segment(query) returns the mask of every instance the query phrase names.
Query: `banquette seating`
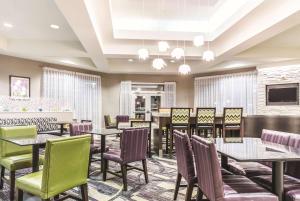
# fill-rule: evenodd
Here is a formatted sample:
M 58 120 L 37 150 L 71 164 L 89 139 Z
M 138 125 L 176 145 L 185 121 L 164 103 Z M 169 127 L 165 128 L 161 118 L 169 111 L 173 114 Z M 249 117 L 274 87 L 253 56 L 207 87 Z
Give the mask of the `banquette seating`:
M 35 125 L 38 133 L 60 133 L 60 131 L 58 125 L 50 123 L 51 122 L 56 122 L 57 120 L 57 118 L 53 117 L 37 117 L 35 118 L 0 118 L 0 125 L 1 127 L 6 126 L 4 127 L 13 126 L 18 126 Z
M 217 153 L 214 143 L 198 136 L 194 135 L 192 137 L 192 145 L 195 156 L 196 172 L 197 176 L 198 186 L 201 191 L 200 193 L 205 196 L 208 200 L 213 201 L 217 201 L 221 200 L 226 201 L 277 201 L 278 197 L 271 193 L 267 190 L 257 184 L 246 177 L 241 175 L 222 175 Z
M 270 190 L 272 189 L 272 168 L 271 163 L 244 163 L 233 162 L 229 163 L 229 170 L 237 174 L 245 175 L 257 183 Z M 299 172 L 300 165 L 300 161 L 298 162 L 287 162 L 285 165 L 285 175 L 284 179 L 285 199 L 287 201 L 300 201 L 300 170 Z M 282 132 L 263 129 L 261 138 L 263 142 L 264 141 L 288 146 L 292 149 L 300 149 L 300 135 L 291 133 Z

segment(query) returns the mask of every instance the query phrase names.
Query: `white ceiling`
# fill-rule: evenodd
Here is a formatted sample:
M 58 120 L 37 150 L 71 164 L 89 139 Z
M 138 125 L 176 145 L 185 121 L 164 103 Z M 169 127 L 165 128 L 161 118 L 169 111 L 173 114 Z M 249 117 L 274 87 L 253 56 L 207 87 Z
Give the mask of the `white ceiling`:
M 144 0 L 144 13 L 142 8 L 143 0 L 20 0 L 0 0 L 0 53 L 37 60 L 110 73 L 177 74 L 178 65 L 183 61 L 171 63 L 170 51 L 160 54 L 157 49 L 157 41 L 167 39 L 172 49 L 177 46 L 182 47 L 186 40 L 186 62 L 191 65 L 192 73 L 198 73 L 259 65 L 269 62 L 279 62 L 300 59 L 299 48 L 300 43 L 298 39 L 300 18 L 300 0 L 158 0 Z M 217 57 L 214 62 L 206 63 L 201 60 L 202 53 L 207 47 L 195 48 L 191 42 L 194 36 L 202 33 L 206 41 L 210 41 L 210 47 L 215 52 Z M 162 71 L 156 71 L 151 66 L 152 59 L 159 55 L 166 59 L 168 66 Z M 137 50 L 142 46 L 143 42 L 150 52 L 150 59 L 146 61 L 139 61 L 137 57 Z M 50 24 L 57 24 L 61 28 L 56 30 L 49 28 Z M 4 22 L 13 24 L 12 28 L 3 27 Z M 130 57 L 134 62 L 127 62 Z

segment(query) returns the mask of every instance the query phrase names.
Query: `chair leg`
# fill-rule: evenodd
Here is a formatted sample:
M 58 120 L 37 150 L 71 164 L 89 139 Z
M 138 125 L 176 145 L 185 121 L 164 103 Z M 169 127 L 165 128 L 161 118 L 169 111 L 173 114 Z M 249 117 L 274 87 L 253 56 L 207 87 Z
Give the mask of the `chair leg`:
M 180 185 L 182 176 L 179 172 L 177 175 L 177 177 L 175 189 L 173 200 L 176 200 L 177 198 Z
M 84 184 L 80 186 L 82 197 L 82 201 L 88 201 L 88 188 L 87 184 Z
M 15 198 L 14 194 L 15 196 L 15 171 L 10 171 L 10 200 L 13 201 L 14 201 L 14 196 Z
M 92 158 L 92 153 L 90 153 L 89 158 L 88 172 L 88 178 L 89 176 L 90 170 Z
M 17 197 L 17 201 L 23 201 L 23 191 L 21 189 L 18 189 L 17 193 L 18 191 Z
M 102 161 L 104 164 L 103 177 L 103 181 L 106 181 L 107 177 L 108 162 L 108 160 L 104 159 L 103 159 L 103 161 Z
M 172 154 L 173 150 L 173 145 L 174 147 L 173 142 L 173 131 L 175 130 L 171 129 L 170 130 L 170 154 Z
M 203 199 L 203 193 L 199 187 L 198 188 L 196 201 L 202 201 Z
M 127 191 L 127 166 L 125 165 L 121 165 L 122 176 L 123 182 L 123 191 Z
M 192 194 L 193 190 L 194 184 L 188 184 L 185 198 L 185 201 L 191 201 Z
M 166 154 L 170 153 L 169 152 L 169 129 L 167 129 L 166 132 Z
M 142 160 L 143 167 L 145 180 L 147 184 L 149 182 L 148 177 L 147 164 L 147 162 L 145 158 L 144 160 Z
M 0 189 L 3 189 L 3 183 L 4 181 L 3 180 L 5 172 L 5 168 L 2 166 L 1 167 L 0 183 Z

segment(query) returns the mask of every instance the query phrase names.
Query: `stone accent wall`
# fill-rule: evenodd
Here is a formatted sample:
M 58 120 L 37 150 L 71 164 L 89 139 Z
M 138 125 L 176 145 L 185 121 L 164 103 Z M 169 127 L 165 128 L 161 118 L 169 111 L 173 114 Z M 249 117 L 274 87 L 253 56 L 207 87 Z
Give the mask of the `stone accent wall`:
M 257 87 L 257 114 L 266 115 L 300 115 L 300 107 L 299 105 L 293 106 L 266 106 L 266 85 L 275 84 L 299 83 L 300 83 L 300 65 L 298 66 L 292 66 L 276 67 L 262 68 L 258 68 Z

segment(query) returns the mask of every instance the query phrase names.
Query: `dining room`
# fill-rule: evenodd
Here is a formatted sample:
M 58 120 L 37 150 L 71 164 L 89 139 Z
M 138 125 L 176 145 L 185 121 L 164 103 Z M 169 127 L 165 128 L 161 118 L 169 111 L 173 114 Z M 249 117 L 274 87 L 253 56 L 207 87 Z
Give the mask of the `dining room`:
M 300 2 L 296 0 L 152 0 L 84 0 L 0 0 L 0 201 L 59 201 L 63 200 L 104 201 L 165 201 L 169 200 L 250 201 L 300 201 L 300 61 L 298 37 L 300 33 Z

